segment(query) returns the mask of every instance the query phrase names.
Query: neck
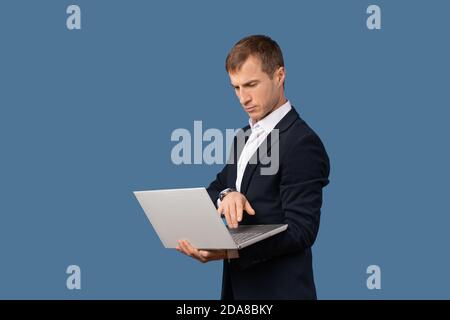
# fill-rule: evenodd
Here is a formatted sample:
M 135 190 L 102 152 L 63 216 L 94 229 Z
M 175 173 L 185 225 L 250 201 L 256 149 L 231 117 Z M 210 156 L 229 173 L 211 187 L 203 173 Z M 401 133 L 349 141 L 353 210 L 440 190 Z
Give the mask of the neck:
M 254 121 L 252 120 L 253 123 L 255 123 L 263 119 L 269 115 L 271 113 L 279 108 L 283 105 L 288 101 L 283 94 L 278 101 L 274 106 L 272 109 L 271 109 L 260 119 L 256 121 Z
M 279 100 L 277 104 L 275 106 L 268 114 L 269 114 L 279 108 L 287 102 L 287 100 L 284 95 L 282 95 Z

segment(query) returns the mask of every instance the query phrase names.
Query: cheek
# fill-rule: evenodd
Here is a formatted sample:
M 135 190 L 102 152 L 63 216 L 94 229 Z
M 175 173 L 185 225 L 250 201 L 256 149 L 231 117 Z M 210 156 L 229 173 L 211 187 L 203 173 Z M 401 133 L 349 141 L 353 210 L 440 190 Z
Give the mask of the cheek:
M 268 109 L 273 102 L 271 101 L 273 100 L 271 88 L 270 87 L 266 87 L 261 91 L 260 96 L 259 103 L 260 103 L 262 108 L 264 109 Z
M 266 95 L 266 103 L 270 105 L 271 106 L 275 103 L 277 102 L 278 98 L 277 92 L 275 88 L 272 86 L 268 86 L 265 93 Z
M 261 86 L 255 92 L 254 96 L 253 96 L 256 101 L 263 106 L 267 103 L 267 101 L 270 96 L 270 92 L 268 92 L 269 88 Z

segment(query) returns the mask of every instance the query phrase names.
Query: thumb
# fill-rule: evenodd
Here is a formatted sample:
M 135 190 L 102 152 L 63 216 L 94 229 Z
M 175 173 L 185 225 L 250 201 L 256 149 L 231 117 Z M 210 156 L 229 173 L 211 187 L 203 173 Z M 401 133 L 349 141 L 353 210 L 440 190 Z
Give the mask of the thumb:
M 251 215 L 255 215 L 255 213 L 254 209 L 253 209 L 248 201 L 245 202 L 245 206 L 244 208 L 247 213 Z
M 223 206 L 222 201 L 217 209 L 217 212 L 220 214 L 222 214 L 224 209 Z

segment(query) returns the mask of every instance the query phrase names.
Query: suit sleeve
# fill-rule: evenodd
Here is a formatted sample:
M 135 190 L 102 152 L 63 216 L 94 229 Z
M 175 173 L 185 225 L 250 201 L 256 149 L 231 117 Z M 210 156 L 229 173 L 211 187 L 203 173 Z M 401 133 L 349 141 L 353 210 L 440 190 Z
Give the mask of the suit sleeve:
M 221 191 L 227 188 L 235 188 L 235 181 L 229 181 L 228 177 L 230 176 L 230 170 L 233 170 L 230 164 L 236 162 L 236 154 L 237 150 L 236 143 L 237 139 L 235 135 L 231 148 L 229 158 L 226 165 L 224 167 L 221 172 L 216 175 L 216 179 L 210 183 L 210 184 L 207 188 L 208 193 L 215 206 L 217 207 L 217 200 Z
M 324 147 L 318 136 L 314 133 L 310 133 L 293 143 L 280 160 L 280 195 L 284 217 L 284 223 L 289 224 L 286 231 L 252 245 L 239 251 L 240 258 L 233 261 L 240 269 L 245 269 L 255 264 L 266 261 L 275 257 L 305 250 L 312 246 L 318 233 L 322 201 L 322 188 L 328 184 L 329 168 L 329 160 Z
M 229 187 L 231 187 L 227 185 L 227 171 L 229 170 L 229 166 L 228 164 L 216 175 L 216 179 L 212 182 L 210 184 L 206 189 L 212 201 L 217 208 L 217 200 L 219 197 L 219 193 L 223 190 Z

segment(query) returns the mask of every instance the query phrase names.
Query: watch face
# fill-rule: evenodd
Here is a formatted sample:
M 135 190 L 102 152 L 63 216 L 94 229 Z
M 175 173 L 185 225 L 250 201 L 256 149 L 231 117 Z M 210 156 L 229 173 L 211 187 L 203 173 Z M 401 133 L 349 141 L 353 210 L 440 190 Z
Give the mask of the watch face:
M 223 199 L 226 194 L 226 192 L 221 192 L 219 197 L 221 201 L 222 199 L 223 201 Z
M 222 201 L 225 196 L 229 193 L 235 191 L 235 190 L 231 188 L 226 188 L 228 189 L 223 190 L 219 195 L 220 200 Z

